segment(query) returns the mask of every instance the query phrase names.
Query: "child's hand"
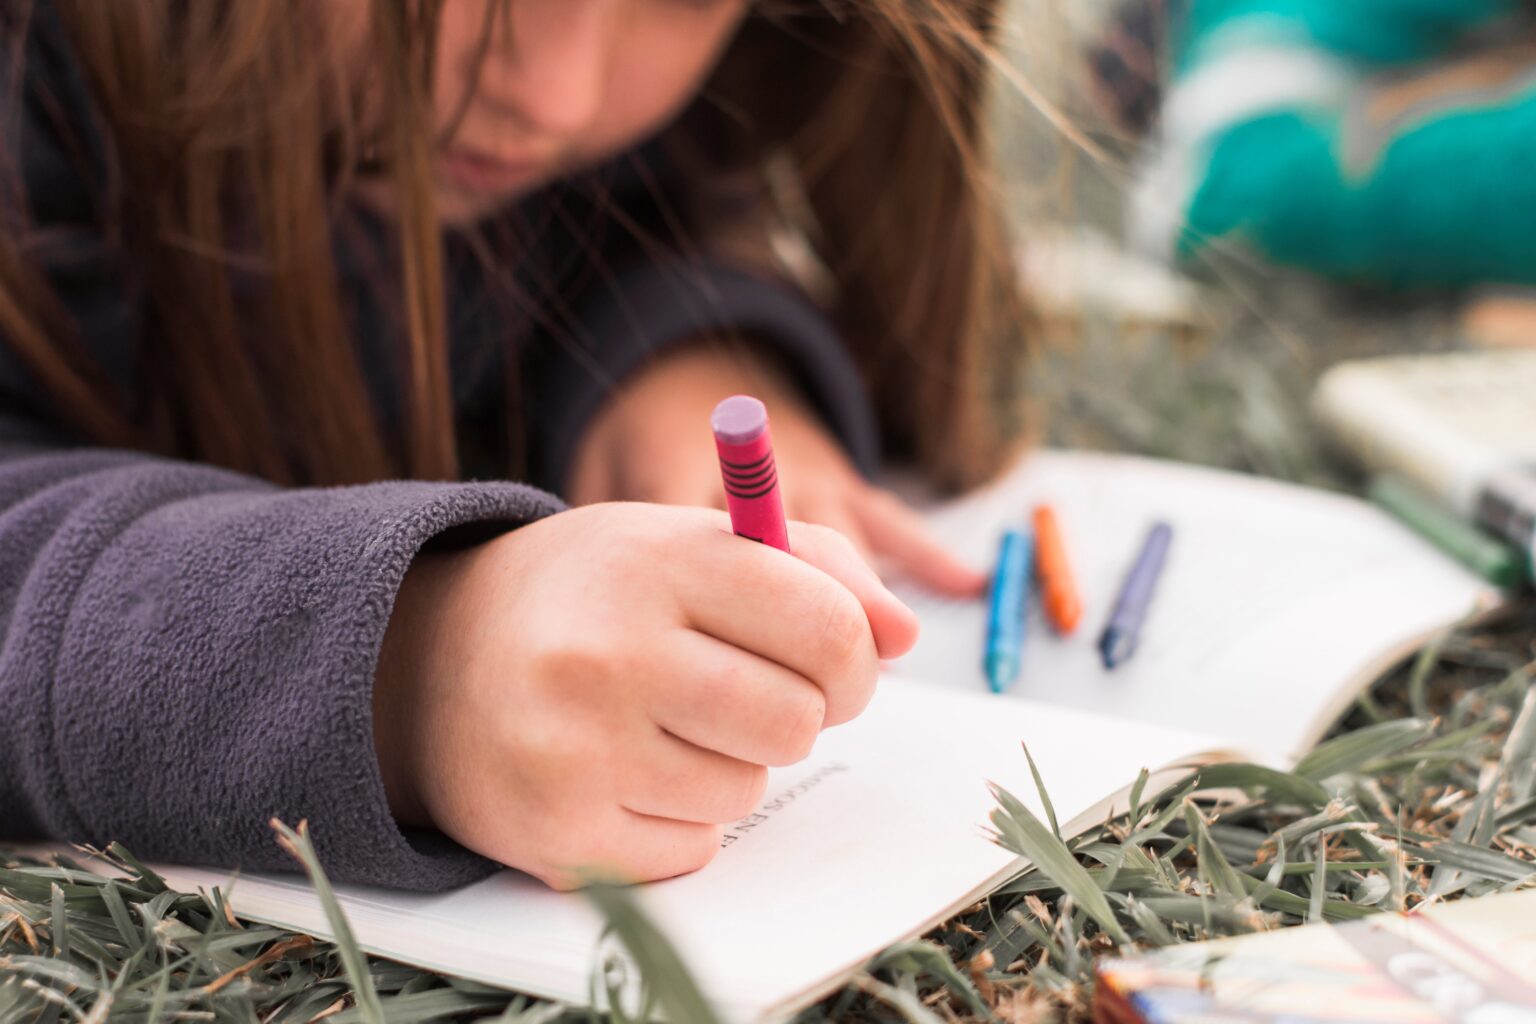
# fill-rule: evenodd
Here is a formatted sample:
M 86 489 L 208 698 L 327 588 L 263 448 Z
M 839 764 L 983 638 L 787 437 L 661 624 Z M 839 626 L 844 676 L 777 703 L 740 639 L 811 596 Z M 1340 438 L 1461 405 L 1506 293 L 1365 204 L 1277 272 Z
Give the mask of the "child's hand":
M 903 654 L 916 641 L 917 621 L 836 532 L 792 522 L 794 556 L 734 537 L 720 512 L 639 504 L 605 504 L 560 513 L 468 550 L 421 555 L 408 573 L 385 639 L 375 685 L 375 737 L 391 809 L 404 824 L 432 825 L 469 848 L 563 888 L 579 884 L 587 868 L 641 881 L 697 870 L 715 855 L 724 824 L 750 813 L 764 793 L 767 766 L 792 764 L 808 754 L 820 730 L 858 716 L 874 693 L 879 658 Z
M 848 537 L 865 557 L 883 559 L 895 570 L 941 593 L 970 597 L 985 588 L 985 576 L 959 560 L 929 534 L 921 519 L 893 494 L 868 484 L 781 377 L 743 358 L 700 346 L 673 353 L 631 379 L 590 427 L 575 457 L 569 497 L 573 505 L 616 500 L 724 507 L 724 495 L 708 420 L 716 402 L 734 393 L 750 393 L 763 400 L 767 406 L 787 516 L 831 527 Z

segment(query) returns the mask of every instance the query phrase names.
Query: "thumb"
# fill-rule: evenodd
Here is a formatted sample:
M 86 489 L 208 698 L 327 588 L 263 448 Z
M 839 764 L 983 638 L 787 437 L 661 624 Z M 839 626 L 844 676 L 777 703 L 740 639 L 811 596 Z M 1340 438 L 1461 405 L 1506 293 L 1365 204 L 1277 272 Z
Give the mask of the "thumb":
M 789 540 L 793 555 L 831 576 L 848 589 L 860 603 L 868 620 L 879 657 L 886 659 L 898 657 L 911 649 L 918 636 L 919 624 L 915 613 L 887 589 L 850 540 L 831 528 L 792 520 L 789 524 Z

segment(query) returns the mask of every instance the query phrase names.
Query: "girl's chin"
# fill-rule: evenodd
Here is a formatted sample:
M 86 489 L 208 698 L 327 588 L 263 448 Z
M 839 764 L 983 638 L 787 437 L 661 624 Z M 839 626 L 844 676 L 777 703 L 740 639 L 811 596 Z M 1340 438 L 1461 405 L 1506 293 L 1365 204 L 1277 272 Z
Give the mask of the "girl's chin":
M 447 227 L 469 227 L 511 207 L 532 192 L 531 186 L 503 192 L 466 194 L 457 190 L 440 190 L 435 197 L 439 220 Z
M 433 182 L 433 198 L 439 221 L 448 228 L 466 228 L 494 216 L 519 202 L 535 190 L 537 184 L 528 184 L 517 188 L 497 191 L 468 191 L 454 186 Z M 380 178 L 355 182 L 352 193 L 369 209 L 391 221 L 397 220 L 399 207 L 392 182 Z

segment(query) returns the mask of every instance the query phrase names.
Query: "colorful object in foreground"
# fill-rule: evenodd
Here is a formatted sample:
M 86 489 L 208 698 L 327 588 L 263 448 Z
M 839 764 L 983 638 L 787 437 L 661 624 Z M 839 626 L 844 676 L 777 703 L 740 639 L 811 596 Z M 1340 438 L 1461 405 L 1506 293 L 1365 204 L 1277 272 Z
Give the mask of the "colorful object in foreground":
M 1011 529 L 1004 534 L 1000 544 L 998 560 L 992 582 L 984 667 L 991 691 L 1002 694 L 1015 682 L 1021 671 L 1026 621 L 1027 600 L 1034 556 L 1034 540 L 1026 531 Z
M 1230 1024 L 1386 1021 L 1401 1022 L 1530 1022 L 1536 1013 L 1536 893 L 1528 890 L 1439 904 L 1415 914 L 1377 914 L 1360 920 L 1310 925 L 1200 943 L 1172 946 L 1139 956 L 1103 961 L 1096 968 L 1095 1024 Z
M 1033 511 L 1036 571 L 1044 615 L 1055 631 L 1064 636 L 1073 633 L 1082 618 L 1083 607 L 1067 555 L 1065 544 L 1058 518 L 1053 508 L 1048 505 L 1037 505 Z
M 732 528 L 736 535 L 757 541 L 786 552 L 790 551 L 786 523 L 774 460 L 766 408 L 757 398 L 738 394 L 721 401 L 712 413 L 711 419 Z
M 1448 555 L 1493 584 L 1508 590 L 1522 586 L 1526 579 L 1525 560 L 1520 552 L 1465 521 L 1402 478 L 1386 473 L 1372 481 L 1369 490 L 1369 498 Z
M 1151 529 L 1137 558 L 1128 574 L 1111 616 L 1099 640 L 1099 648 L 1106 669 L 1113 669 L 1128 660 L 1134 652 L 1163 568 L 1172 537 L 1171 527 L 1165 523 L 1157 523 Z

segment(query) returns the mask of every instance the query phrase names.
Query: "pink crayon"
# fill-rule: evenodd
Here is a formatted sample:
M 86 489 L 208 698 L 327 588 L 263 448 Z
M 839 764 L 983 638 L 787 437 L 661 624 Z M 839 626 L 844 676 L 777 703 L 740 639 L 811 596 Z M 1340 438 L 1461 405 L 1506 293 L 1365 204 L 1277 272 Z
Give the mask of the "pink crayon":
M 772 447 L 766 408 L 761 401 L 747 395 L 735 395 L 717 404 L 711 418 L 732 527 L 736 535 L 755 540 L 788 553 L 790 549 Z

